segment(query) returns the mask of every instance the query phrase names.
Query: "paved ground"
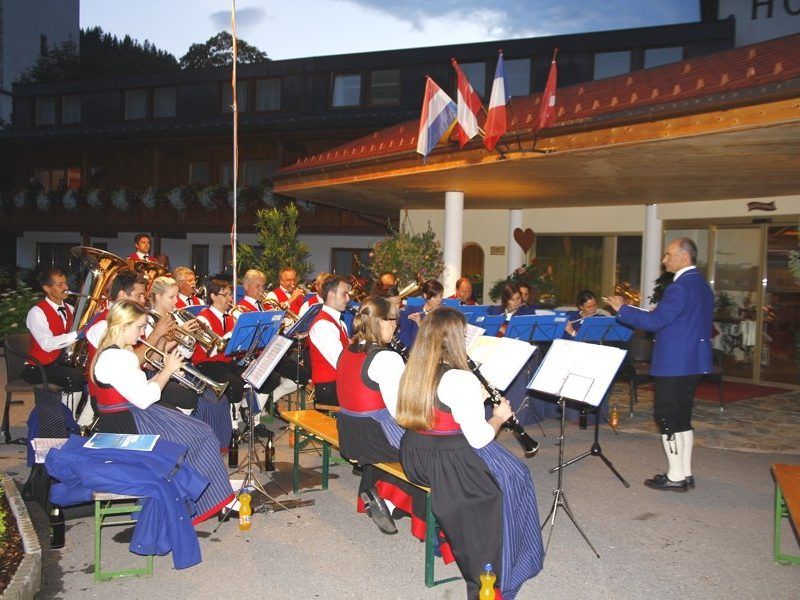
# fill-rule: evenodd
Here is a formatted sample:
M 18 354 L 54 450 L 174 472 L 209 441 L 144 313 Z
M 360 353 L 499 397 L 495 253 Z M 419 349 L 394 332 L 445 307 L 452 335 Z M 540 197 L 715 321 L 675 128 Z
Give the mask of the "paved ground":
M 800 597 L 800 566 L 776 566 L 772 560 L 773 484 L 769 466 L 776 462 L 800 464 L 800 447 L 794 444 L 794 453 L 740 452 L 700 446 L 695 450 L 697 489 L 684 494 L 651 491 L 640 482 L 663 468 L 663 455 L 654 435 L 623 423 L 619 435 L 602 427 L 601 447 L 632 485 L 625 489 L 597 457 L 589 457 L 566 469 L 564 488 L 575 515 L 601 556 L 597 559 L 564 513 L 559 511 L 543 573 L 525 585 L 518 598 L 527 599 L 755 598 L 794 599 Z M 315 505 L 288 512 L 254 515 L 252 530 L 243 534 L 230 522 L 214 534 L 215 521 L 198 526 L 204 562 L 186 571 L 173 571 L 169 556 L 156 559 L 153 579 L 120 580 L 101 584 L 92 583 L 92 528 L 88 517 L 69 521 L 65 550 L 45 552 L 45 586 L 40 598 L 79 599 L 89 598 L 140 599 L 144 598 L 287 597 L 300 598 L 455 599 L 465 597 L 462 581 L 426 589 L 423 582 L 423 546 L 408 534 L 408 521 L 401 522 L 398 536 L 382 536 L 368 518 L 354 512 L 357 479 L 345 465 L 333 467 L 330 491 L 303 493 L 302 497 L 315 499 Z M 545 423 L 546 439 L 535 426 L 528 429 L 543 444 L 539 455 L 528 462 L 536 482 L 540 516 L 549 511 L 556 476 L 547 472 L 557 461 L 556 422 Z M 20 481 L 25 479 L 23 447 L 0 445 L 0 467 Z M 589 448 L 592 434 L 569 424 L 566 445 L 568 458 Z M 289 489 L 290 452 L 285 437 L 279 442 L 277 484 Z M 129 532 L 109 533 L 118 543 L 106 543 L 111 561 L 137 561 L 122 542 Z M 318 481 L 319 457 L 305 455 L 304 485 Z M 779 404 L 795 417 L 800 409 L 800 393 L 781 397 Z M 726 406 L 727 418 L 734 424 L 738 415 L 747 422 L 750 409 L 740 403 Z M 793 533 L 785 526 L 785 550 L 800 555 L 800 548 Z M 29 406 L 14 406 L 14 424 L 20 424 Z M 454 565 L 436 568 L 438 577 L 457 575 Z M 518 451 L 512 437 L 504 433 L 500 439 L 514 452 Z M 281 494 L 276 485 L 269 482 L 269 490 Z M 43 515 L 32 510 L 42 525 Z M 639 406 L 645 414 L 646 401 Z

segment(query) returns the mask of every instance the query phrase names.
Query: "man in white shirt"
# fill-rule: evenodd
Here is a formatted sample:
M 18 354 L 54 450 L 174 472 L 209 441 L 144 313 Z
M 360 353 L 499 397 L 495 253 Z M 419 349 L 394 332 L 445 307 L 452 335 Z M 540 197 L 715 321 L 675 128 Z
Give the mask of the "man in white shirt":
M 291 311 L 297 315 L 303 302 L 304 293 L 302 289 L 297 286 L 297 273 L 295 269 L 291 267 L 285 267 L 280 270 L 278 277 L 279 285 L 267 294 L 267 298 L 274 301 L 283 308 Z
M 149 235 L 144 233 L 137 233 L 134 239 L 135 251 L 130 254 L 127 258 L 134 260 L 139 260 L 152 261 L 153 259 L 150 255 L 151 241 Z
M 325 280 L 321 287 L 320 294 L 324 300 L 324 305 L 315 318 L 309 331 L 309 345 L 311 361 L 311 378 L 315 385 L 315 404 L 328 405 L 339 405 L 336 393 L 336 369 L 339 356 L 349 341 L 345 325 L 341 320 L 341 315 L 350 300 L 351 285 L 344 277 L 332 276 Z
M 178 293 L 178 298 L 176 304 L 176 309 L 184 308 L 187 306 L 194 306 L 203 304 L 201 298 L 196 295 L 196 286 L 197 280 L 195 274 L 190 268 L 181 266 L 174 269 L 173 276 L 179 288 Z

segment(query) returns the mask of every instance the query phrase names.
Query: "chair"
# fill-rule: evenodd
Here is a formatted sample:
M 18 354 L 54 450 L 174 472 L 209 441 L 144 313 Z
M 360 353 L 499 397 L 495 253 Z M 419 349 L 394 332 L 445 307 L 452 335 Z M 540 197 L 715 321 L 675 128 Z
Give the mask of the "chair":
M 5 386 L 6 394 L 2 423 L 2 430 L 4 438 L 6 444 L 12 443 L 26 445 L 26 438 L 11 440 L 10 427 L 10 408 L 13 393 L 31 392 L 35 390 L 37 386 L 41 385 L 47 390 L 60 391 L 61 387 L 49 384 L 41 363 L 28 354 L 32 337 L 28 332 L 20 334 L 8 334 L 4 340 L 7 381 Z M 41 372 L 42 384 L 30 384 L 23 380 L 21 376 L 27 362 L 37 365 Z

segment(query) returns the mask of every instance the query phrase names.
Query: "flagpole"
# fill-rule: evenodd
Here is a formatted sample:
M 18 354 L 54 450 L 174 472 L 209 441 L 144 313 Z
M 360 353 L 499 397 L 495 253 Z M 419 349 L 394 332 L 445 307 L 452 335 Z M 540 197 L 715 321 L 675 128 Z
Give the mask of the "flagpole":
M 237 233 L 238 223 L 238 199 L 237 195 L 238 181 L 238 115 L 237 92 L 237 72 L 238 52 L 236 30 L 236 7 L 235 0 L 232 0 L 231 24 L 232 28 L 232 77 L 231 81 L 232 89 L 233 141 L 233 163 L 232 168 L 233 190 L 233 221 L 230 239 L 232 254 L 232 288 L 233 306 L 237 301 L 236 293 L 237 281 L 237 253 L 238 237 Z
M 538 126 L 538 119 L 537 117 L 536 129 L 533 141 L 532 152 L 536 152 L 536 144 L 540 130 Z M 545 99 L 545 95 L 547 90 L 547 80 L 544 90 L 543 88 L 542 96 L 540 102 L 540 114 L 543 107 L 542 105 Z M 550 70 L 552 70 L 552 66 L 555 62 L 557 57 L 558 49 L 559 48 L 555 48 L 552 57 L 550 66 Z M 548 72 L 548 81 L 549 79 L 549 70 Z

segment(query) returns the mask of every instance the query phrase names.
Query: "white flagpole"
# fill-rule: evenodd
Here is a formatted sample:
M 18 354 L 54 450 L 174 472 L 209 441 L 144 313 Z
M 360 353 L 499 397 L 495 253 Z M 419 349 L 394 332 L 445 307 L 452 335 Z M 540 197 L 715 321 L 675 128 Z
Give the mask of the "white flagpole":
M 232 69 L 232 104 L 233 126 L 233 162 L 232 166 L 233 188 L 233 223 L 230 237 L 232 254 L 232 283 L 233 305 L 237 302 L 236 292 L 237 280 L 237 245 L 238 237 L 237 233 L 238 224 L 237 220 L 238 208 L 238 115 L 237 92 L 237 61 L 236 12 L 235 0 L 232 0 L 231 24 L 232 28 L 232 56 L 233 60 Z

